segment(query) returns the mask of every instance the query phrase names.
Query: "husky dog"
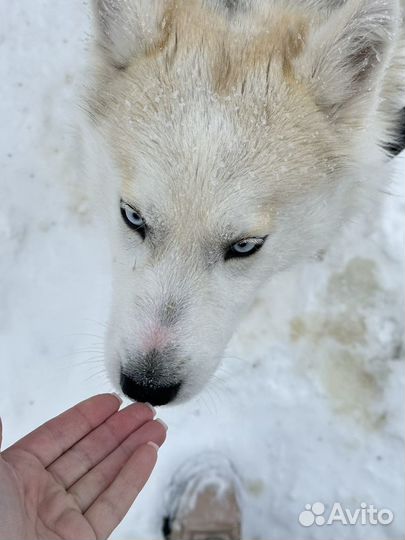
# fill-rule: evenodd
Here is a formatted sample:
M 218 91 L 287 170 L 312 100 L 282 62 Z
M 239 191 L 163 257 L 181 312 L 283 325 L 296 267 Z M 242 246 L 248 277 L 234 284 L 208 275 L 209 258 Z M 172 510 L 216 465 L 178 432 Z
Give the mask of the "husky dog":
M 403 8 L 398 0 L 98 0 L 93 0 L 97 32 L 93 73 L 85 103 L 88 121 L 83 135 L 90 158 L 87 173 L 97 181 L 113 249 L 113 303 L 106 343 L 107 368 L 114 383 L 132 399 L 159 404 L 184 401 L 198 392 L 211 377 L 240 318 L 265 279 L 326 248 L 341 227 L 373 197 L 382 178 L 386 182 L 386 163 L 404 147 L 405 55 Z

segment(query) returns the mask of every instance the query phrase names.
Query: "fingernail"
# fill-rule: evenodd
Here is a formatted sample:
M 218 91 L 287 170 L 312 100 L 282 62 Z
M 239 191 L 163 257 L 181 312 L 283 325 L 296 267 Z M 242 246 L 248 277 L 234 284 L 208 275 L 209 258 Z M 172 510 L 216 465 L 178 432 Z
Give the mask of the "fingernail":
M 168 426 L 164 421 L 159 418 L 156 418 L 155 421 L 159 423 L 163 426 L 166 431 L 168 430 Z
M 117 393 L 113 392 L 110 394 L 117 398 L 118 402 L 119 400 L 120 406 L 123 402 L 123 400 Z
M 156 451 L 157 453 L 159 450 L 159 446 L 155 443 L 151 441 L 146 444 L 154 448 Z
M 146 402 L 144 403 L 152 412 L 154 417 L 156 415 L 156 411 L 155 409 L 150 403 Z

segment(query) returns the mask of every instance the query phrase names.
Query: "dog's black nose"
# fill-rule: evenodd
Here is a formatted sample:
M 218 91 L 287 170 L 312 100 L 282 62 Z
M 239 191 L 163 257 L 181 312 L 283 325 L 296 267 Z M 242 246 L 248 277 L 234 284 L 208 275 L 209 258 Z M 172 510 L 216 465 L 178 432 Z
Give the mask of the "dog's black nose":
M 154 386 L 142 384 L 136 381 L 122 372 L 120 378 L 120 383 L 123 393 L 130 398 L 139 402 L 147 402 L 153 405 L 163 405 L 168 403 L 175 398 L 181 386 L 181 382 L 167 386 Z

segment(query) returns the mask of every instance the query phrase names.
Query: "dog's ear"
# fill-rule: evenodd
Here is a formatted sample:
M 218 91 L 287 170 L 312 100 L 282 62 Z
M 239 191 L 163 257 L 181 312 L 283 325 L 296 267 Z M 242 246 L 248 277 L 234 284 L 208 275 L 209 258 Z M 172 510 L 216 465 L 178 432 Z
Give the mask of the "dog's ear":
M 92 0 L 94 16 L 96 21 L 98 45 L 109 60 L 118 68 L 125 68 L 134 56 L 146 51 L 158 41 L 166 29 L 169 4 L 173 3 L 169 0 Z
M 370 108 L 370 99 L 375 99 L 384 74 L 384 70 L 391 56 L 391 49 L 399 25 L 399 8 L 397 0 L 347 0 L 344 5 L 331 13 L 328 21 L 319 27 L 309 38 L 304 58 L 305 77 L 309 79 L 318 106 L 333 118 L 342 115 L 360 114 Z

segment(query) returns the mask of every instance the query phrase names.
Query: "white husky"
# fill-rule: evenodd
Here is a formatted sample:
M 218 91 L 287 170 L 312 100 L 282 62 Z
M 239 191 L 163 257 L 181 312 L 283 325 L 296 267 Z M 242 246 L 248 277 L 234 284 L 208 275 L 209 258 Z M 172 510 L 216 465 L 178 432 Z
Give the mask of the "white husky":
M 199 391 L 212 375 L 241 316 L 262 283 L 272 275 L 327 247 L 343 224 L 371 198 L 384 172 L 385 163 L 404 146 L 405 49 L 401 5 L 395 0 L 94 0 L 97 37 L 95 64 L 85 105 L 88 119 L 85 137 L 90 156 L 87 172 L 98 182 L 103 215 L 108 217 L 114 257 L 114 297 L 105 350 L 111 379 L 131 398 L 157 404 L 185 400 Z

